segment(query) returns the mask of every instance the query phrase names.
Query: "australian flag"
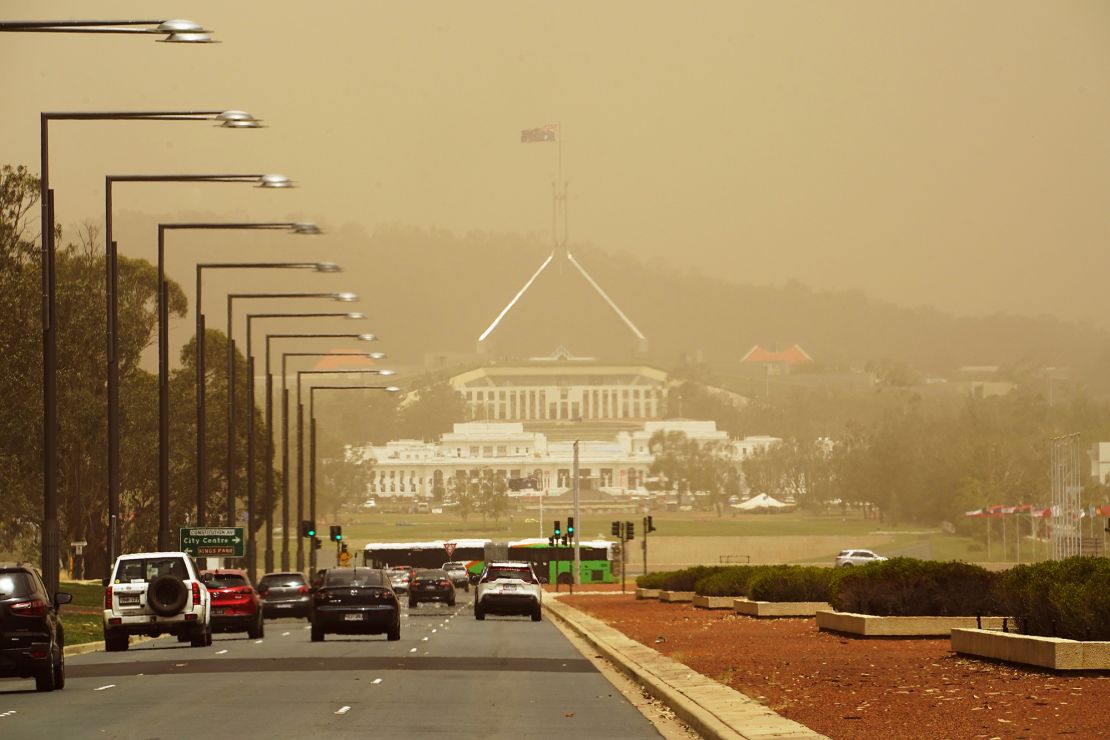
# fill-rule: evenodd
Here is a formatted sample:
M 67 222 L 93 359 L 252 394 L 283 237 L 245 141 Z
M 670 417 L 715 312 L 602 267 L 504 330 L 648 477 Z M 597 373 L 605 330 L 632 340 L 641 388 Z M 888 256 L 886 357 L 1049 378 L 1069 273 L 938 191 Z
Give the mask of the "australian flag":
M 522 130 L 521 135 L 521 143 L 552 142 L 557 140 L 558 124 L 549 124 L 542 127 L 530 129 Z

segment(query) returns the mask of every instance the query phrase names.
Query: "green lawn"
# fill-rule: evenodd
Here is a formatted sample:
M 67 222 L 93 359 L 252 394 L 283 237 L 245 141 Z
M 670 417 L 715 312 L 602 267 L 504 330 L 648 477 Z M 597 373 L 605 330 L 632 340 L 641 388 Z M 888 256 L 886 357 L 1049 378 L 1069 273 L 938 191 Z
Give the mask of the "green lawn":
M 61 611 L 62 621 L 65 633 L 65 641 L 67 645 L 75 645 L 83 643 L 99 641 L 103 639 L 103 618 L 101 614 L 78 613 L 63 606 Z
M 59 591 L 73 595 L 72 606 L 101 608 L 103 603 L 105 590 L 103 586 L 96 584 L 69 582 L 62 581 L 59 585 Z

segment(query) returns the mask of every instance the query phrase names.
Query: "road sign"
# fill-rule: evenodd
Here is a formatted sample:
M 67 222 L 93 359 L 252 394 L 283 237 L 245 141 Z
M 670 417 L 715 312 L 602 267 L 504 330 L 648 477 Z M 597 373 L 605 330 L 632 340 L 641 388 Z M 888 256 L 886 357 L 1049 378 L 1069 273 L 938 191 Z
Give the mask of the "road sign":
M 453 542 L 445 542 L 443 546 L 446 552 L 448 558 L 452 557 L 457 547 L 457 543 Z
M 179 531 L 179 545 L 181 550 L 195 557 L 215 556 L 220 557 L 243 557 L 245 551 L 243 527 L 181 527 Z
M 341 566 L 346 566 L 350 563 L 351 559 L 351 555 L 348 551 L 344 551 L 339 554 L 339 562 Z

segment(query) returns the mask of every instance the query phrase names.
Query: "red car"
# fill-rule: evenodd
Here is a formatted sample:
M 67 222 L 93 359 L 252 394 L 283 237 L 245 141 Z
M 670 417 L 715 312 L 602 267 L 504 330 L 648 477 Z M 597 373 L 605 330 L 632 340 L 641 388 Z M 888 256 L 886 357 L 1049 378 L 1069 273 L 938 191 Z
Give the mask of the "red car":
M 264 626 L 262 605 L 258 594 L 242 570 L 234 569 L 203 570 L 201 579 L 209 590 L 211 601 L 211 618 L 213 631 L 226 632 L 246 632 L 249 638 L 258 639 L 264 637 Z

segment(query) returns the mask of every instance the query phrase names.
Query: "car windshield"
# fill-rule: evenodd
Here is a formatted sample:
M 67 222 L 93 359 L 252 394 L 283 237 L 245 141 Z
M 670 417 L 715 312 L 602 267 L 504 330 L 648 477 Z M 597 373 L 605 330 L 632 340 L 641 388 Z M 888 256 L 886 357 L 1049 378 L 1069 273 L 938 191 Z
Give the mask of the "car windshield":
M 164 575 L 170 575 L 184 580 L 189 577 L 184 560 L 180 557 L 171 556 L 156 558 L 140 558 L 121 560 L 118 565 L 114 579 L 116 583 L 147 582 Z
M 208 588 L 213 589 L 235 588 L 249 585 L 247 579 L 243 576 L 239 574 L 225 573 L 207 573 L 202 576 L 202 580 Z
M 360 587 L 385 585 L 380 571 L 365 569 L 336 569 L 328 572 L 325 578 L 325 587 Z
M 528 569 L 522 568 L 500 567 L 491 567 L 485 576 L 485 580 L 510 579 L 518 579 L 529 583 L 533 582 L 532 574 Z
M 267 589 L 287 587 L 285 588 L 294 588 L 306 585 L 304 577 L 298 574 L 280 574 L 276 575 L 267 575 L 262 578 L 258 587 Z
M 415 579 L 423 581 L 431 581 L 445 579 L 449 576 L 444 570 L 425 570 L 417 572 Z
M 405 569 L 392 569 L 386 571 L 387 576 L 391 578 L 397 578 L 404 577 L 410 575 L 409 571 Z
M 32 590 L 31 585 L 31 580 L 27 574 L 22 572 L 8 572 L 6 573 L 0 573 L 0 599 L 16 596 L 24 596 L 30 594 Z

